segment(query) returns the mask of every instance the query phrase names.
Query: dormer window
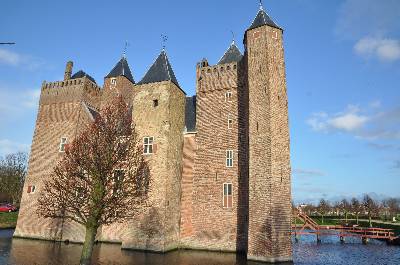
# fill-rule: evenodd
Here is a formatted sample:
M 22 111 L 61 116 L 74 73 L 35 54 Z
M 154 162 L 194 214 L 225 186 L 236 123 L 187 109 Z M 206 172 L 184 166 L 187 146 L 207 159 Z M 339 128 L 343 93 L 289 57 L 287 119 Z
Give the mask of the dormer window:
M 117 81 L 116 78 L 111 78 L 111 82 L 110 80 L 111 84 L 111 86 L 114 86 L 112 87 L 116 86 Z

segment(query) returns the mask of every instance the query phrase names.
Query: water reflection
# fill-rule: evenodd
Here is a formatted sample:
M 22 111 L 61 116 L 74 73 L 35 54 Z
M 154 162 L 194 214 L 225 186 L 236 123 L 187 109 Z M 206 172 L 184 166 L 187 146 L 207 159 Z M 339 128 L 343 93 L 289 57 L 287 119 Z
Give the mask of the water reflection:
M 345 244 L 341 244 L 337 237 L 328 237 L 322 238 L 323 243 L 318 245 L 315 241 L 315 237 L 310 236 L 306 237 L 302 237 L 299 243 L 293 243 L 293 255 L 295 264 L 363 264 L 374 264 L 381 265 L 400 264 L 400 247 L 392 246 L 387 246 L 384 242 L 374 241 L 367 245 L 360 244 L 359 239 L 348 239 Z M 93 257 L 94 264 L 102 264 L 106 265 L 113 264 L 120 265 L 125 264 L 140 265 L 138 264 L 171 265 L 201 265 L 205 264 L 218 265 L 255 265 L 260 263 L 252 262 L 247 262 L 245 256 L 228 253 L 224 253 L 197 251 L 175 251 L 164 254 L 149 253 L 137 251 L 121 250 L 119 244 L 99 244 L 95 246 Z M 81 245 L 77 244 L 72 244 L 56 243 L 36 240 L 16 239 L 12 239 L 13 230 L 0 230 L 0 264 L 21 265 L 44 264 L 78 264 L 81 249 Z

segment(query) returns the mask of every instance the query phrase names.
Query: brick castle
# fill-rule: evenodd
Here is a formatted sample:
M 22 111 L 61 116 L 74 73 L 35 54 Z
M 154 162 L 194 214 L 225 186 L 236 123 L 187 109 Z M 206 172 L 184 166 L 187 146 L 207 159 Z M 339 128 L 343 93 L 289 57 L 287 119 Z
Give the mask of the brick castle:
M 151 166 L 152 189 L 149 200 L 150 207 L 141 215 L 126 223 L 100 227 L 97 236 L 98 241 L 120 243 L 123 248 L 163 252 L 180 248 L 235 252 L 246 252 L 248 259 L 271 262 L 292 260 L 292 254 L 290 233 L 291 227 L 291 181 L 288 116 L 288 109 L 282 29 L 270 18 L 261 6 L 251 25 L 244 34 L 244 55 L 233 42 L 216 65 L 210 65 L 205 58 L 196 65 L 196 96 L 188 97 L 178 83 L 166 53 L 162 51 L 140 82 L 135 83 L 125 55 L 104 79 L 104 84 L 101 88 L 92 77 L 80 70 L 73 75 L 73 63 L 68 61 L 63 81 L 42 82 L 39 108 L 17 226 L 14 236 L 59 241 L 84 242 L 84 228 L 76 223 L 60 219 L 55 220 L 39 218 L 35 213 L 43 180 L 50 177 L 54 166 L 63 156 L 64 146 L 80 133 L 87 123 L 93 121 L 99 110 L 115 96 L 120 95 L 131 105 L 136 129 L 143 138 L 144 153 Z

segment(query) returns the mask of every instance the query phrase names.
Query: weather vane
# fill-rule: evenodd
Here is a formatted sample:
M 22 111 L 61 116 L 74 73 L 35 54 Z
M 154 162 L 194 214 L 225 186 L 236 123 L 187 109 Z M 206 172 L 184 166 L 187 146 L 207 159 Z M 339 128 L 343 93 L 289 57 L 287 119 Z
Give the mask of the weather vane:
M 231 29 L 232 39 L 232 44 L 236 43 L 235 42 L 235 35 L 233 31 Z
M 129 42 L 127 41 L 125 41 L 124 52 L 123 53 L 123 57 L 126 58 L 126 53 L 128 45 L 129 47 Z
M 263 9 L 263 5 L 262 0 L 259 0 L 259 3 L 260 9 Z
M 162 34 L 161 33 L 162 43 L 162 49 L 165 50 L 166 42 L 168 39 L 168 37 L 166 35 Z

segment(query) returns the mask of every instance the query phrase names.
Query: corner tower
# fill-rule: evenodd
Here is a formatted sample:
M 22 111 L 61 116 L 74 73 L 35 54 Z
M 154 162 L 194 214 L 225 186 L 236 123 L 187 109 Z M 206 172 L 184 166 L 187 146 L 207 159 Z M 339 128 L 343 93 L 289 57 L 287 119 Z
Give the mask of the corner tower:
M 291 240 L 290 236 L 291 228 L 291 189 L 288 112 L 283 41 L 283 30 L 270 18 L 261 5 L 258 13 L 251 25 L 246 32 L 244 39 L 247 70 L 247 75 L 249 103 L 249 221 L 247 259 L 269 262 L 290 261 L 292 257 Z

